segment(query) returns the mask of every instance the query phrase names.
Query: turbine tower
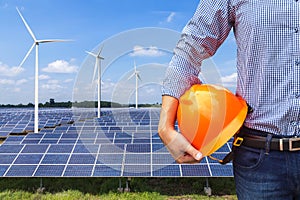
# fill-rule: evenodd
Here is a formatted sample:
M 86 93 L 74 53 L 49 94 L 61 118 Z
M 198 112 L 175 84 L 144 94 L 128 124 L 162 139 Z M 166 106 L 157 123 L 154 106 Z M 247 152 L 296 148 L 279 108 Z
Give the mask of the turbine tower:
M 41 40 L 37 40 L 35 36 L 27 23 L 21 13 L 17 7 L 16 9 L 22 20 L 27 30 L 33 39 L 34 40 L 33 44 L 27 53 L 19 66 L 20 67 L 21 67 L 35 46 L 35 90 L 35 101 L 34 106 L 35 104 L 34 111 L 34 133 L 38 133 L 38 106 L 39 102 L 38 97 L 38 89 L 39 91 L 38 85 L 39 87 L 38 80 L 39 73 L 38 71 L 39 67 L 38 66 L 38 47 L 40 43 L 60 42 L 70 41 L 68 40 L 49 39 Z
M 132 78 L 134 76 L 135 76 L 136 86 L 135 91 L 136 89 L 136 98 L 135 96 L 136 102 L 136 110 L 138 107 L 138 79 L 141 80 L 139 73 L 140 72 L 136 70 L 136 64 L 134 60 L 134 72 L 128 79 L 128 80 Z
M 95 54 L 91 52 L 87 51 L 85 52 L 89 54 L 94 57 L 95 57 L 96 60 L 95 63 L 93 78 L 92 80 L 94 81 L 96 74 L 97 70 L 98 72 L 98 79 L 97 83 L 98 87 L 98 113 L 97 117 L 100 118 L 101 116 L 100 111 L 101 113 L 101 60 L 105 59 L 99 55 L 102 53 L 103 45 L 97 54 Z

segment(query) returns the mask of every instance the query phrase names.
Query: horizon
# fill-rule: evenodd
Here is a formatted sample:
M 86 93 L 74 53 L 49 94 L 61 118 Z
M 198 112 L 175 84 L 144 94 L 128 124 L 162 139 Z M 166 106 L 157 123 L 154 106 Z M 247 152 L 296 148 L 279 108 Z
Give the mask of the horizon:
M 57 104 L 72 103 L 72 104 L 77 103 L 81 103 L 90 102 L 88 103 L 94 102 L 96 107 L 97 103 L 97 100 L 85 101 L 78 102 L 76 101 L 68 100 L 66 101 L 56 101 L 52 104 Z M 20 106 L 34 106 L 34 103 L 32 102 L 27 102 L 29 103 L 9 104 L 1 104 L 0 102 L 0 107 L 13 106 L 15 107 Z M 124 106 L 129 105 L 127 106 L 135 105 L 135 103 L 125 104 L 123 104 L 116 102 L 101 100 L 101 103 L 108 103 L 121 104 L 119 105 Z M 137 105 L 161 105 L 161 102 L 145 102 L 144 103 L 140 103 Z M 45 101 L 47 102 L 40 102 L 39 105 L 41 104 L 45 106 L 46 105 L 50 104 L 51 106 L 51 102 L 49 101 Z

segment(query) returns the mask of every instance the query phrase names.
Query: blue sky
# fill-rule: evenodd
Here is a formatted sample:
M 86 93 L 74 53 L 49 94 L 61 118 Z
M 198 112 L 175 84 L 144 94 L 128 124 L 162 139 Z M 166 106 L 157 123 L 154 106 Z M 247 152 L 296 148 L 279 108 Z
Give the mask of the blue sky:
M 160 80 L 172 54 L 172 49 L 176 42 L 181 31 L 196 9 L 199 0 L 85 0 L 0 0 L 0 104 L 13 104 L 34 102 L 34 62 L 35 56 L 34 49 L 20 69 L 18 67 L 31 46 L 33 41 L 17 12 L 16 7 L 18 7 L 37 39 L 72 39 L 72 42 L 39 44 L 39 102 L 45 102 L 52 98 L 56 101 L 96 100 L 96 82 L 93 78 L 94 58 L 88 55 L 85 51 L 97 52 L 102 47 L 103 62 L 101 92 L 102 100 L 127 101 L 134 104 L 135 83 L 133 79 L 127 79 L 133 72 L 135 63 L 142 79 L 139 84 L 139 99 L 141 103 L 151 103 L 160 102 Z M 210 62 L 214 62 L 216 72 L 220 74 L 220 78 L 226 87 L 233 91 L 236 77 L 235 70 L 235 42 L 231 33 L 229 37 Z M 204 66 L 203 73 L 204 79 L 210 82 L 210 78 L 206 76 L 204 72 L 211 70 Z M 169 32 L 171 36 L 160 36 Z M 125 97 L 120 97 L 121 92 Z M 155 31 L 156 27 L 160 31 Z M 142 30 L 146 30 L 145 34 Z

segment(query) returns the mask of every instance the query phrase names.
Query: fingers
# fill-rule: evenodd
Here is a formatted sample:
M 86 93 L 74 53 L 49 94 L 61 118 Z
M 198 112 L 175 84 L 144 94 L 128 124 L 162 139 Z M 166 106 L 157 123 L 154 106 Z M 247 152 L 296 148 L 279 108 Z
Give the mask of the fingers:
M 203 157 L 201 153 L 190 144 L 186 139 L 186 138 L 179 133 L 175 131 L 172 131 L 167 134 L 170 136 L 172 136 L 172 138 L 168 140 L 170 142 L 166 142 L 165 145 L 177 163 L 196 163 L 200 162 Z
M 196 149 L 191 145 L 189 144 L 187 148 L 186 149 L 185 153 L 179 156 L 176 160 L 176 162 L 181 164 L 182 163 L 188 163 L 192 164 L 195 163 L 199 163 L 203 158 L 202 154 Z
M 179 164 L 192 164 L 199 163 L 199 161 L 194 159 L 191 155 L 186 154 L 182 156 L 177 159 L 176 162 Z

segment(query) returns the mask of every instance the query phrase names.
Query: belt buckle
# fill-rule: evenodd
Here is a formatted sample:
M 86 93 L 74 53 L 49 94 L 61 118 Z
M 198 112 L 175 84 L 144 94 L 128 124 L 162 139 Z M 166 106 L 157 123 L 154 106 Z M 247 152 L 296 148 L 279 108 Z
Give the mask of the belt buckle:
M 242 137 L 239 137 L 235 138 L 235 139 L 233 143 L 233 145 L 238 147 L 239 146 L 241 145 L 244 139 Z
M 289 141 L 289 151 L 296 151 L 300 150 L 300 144 L 299 147 L 294 148 L 293 145 L 293 143 L 298 141 L 299 143 L 300 141 L 300 137 L 296 137 L 298 138 L 290 138 Z

